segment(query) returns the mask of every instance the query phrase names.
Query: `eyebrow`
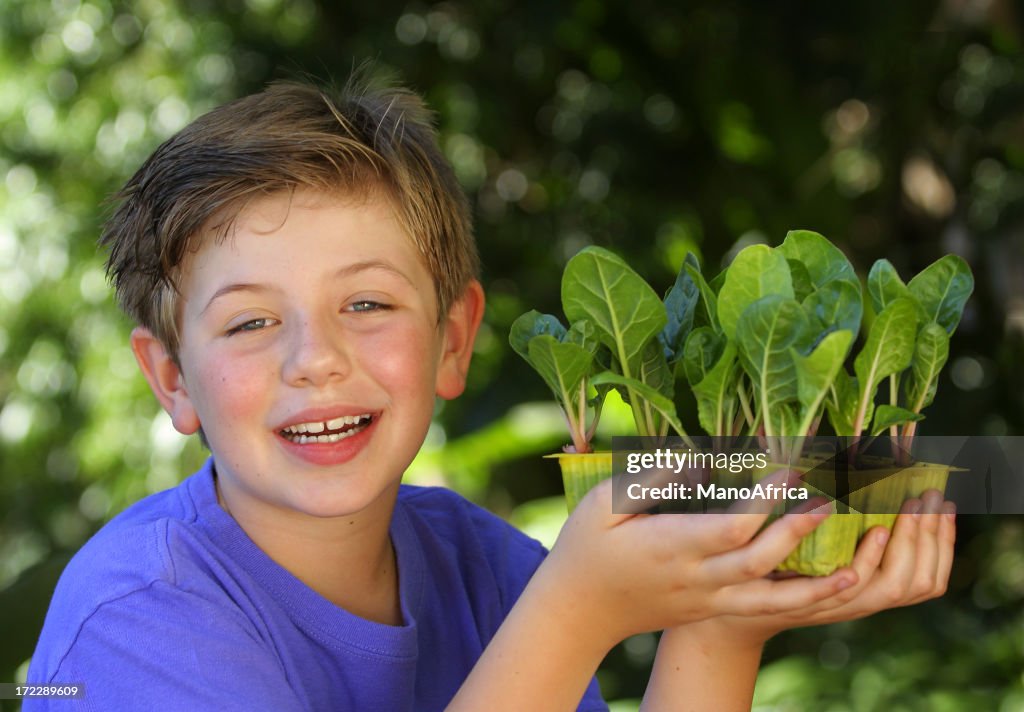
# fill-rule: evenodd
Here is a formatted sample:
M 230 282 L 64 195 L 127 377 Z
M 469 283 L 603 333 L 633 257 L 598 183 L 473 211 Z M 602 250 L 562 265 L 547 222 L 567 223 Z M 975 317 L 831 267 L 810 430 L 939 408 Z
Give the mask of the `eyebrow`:
M 362 272 L 373 270 L 379 270 L 387 272 L 400 278 L 411 286 L 415 287 L 411 279 L 403 272 L 389 263 L 381 260 L 366 260 L 347 265 L 341 268 L 333 275 L 333 279 L 349 277 Z M 228 284 L 217 289 L 200 312 L 200 315 L 204 314 L 217 299 L 229 294 L 239 292 L 254 292 L 259 293 L 277 291 L 274 287 L 258 283 L 241 282 Z
M 334 278 L 347 277 L 364 271 L 373 270 L 382 270 L 390 273 L 400 278 L 411 286 L 415 286 L 410 277 L 393 265 L 383 260 L 367 260 L 356 262 L 341 268 L 335 273 Z
M 254 292 L 259 293 L 273 291 L 268 286 L 255 283 L 232 283 L 219 288 L 210 298 L 199 314 L 201 316 L 220 298 L 231 293 L 242 292 Z

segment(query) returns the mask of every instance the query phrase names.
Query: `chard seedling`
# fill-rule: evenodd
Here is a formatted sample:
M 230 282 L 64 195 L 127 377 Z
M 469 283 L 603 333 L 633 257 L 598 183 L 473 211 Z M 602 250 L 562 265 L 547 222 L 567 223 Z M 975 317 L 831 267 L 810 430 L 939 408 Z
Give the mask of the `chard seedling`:
M 564 412 L 572 439 L 572 452 L 588 453 L 606 393 L 613 387 L 630 407 L 638 435 L 666 436 L 670 429 L 686 437 L 674 407 L 675 365 L 682 357 L 683 345 L 691 329 L 699 290 L 684 268 L 663 301 L 647 283 L 618 256 L 600 247 L 586 247 L 571 259 L 565 267 L 561 287 L 562 306 L 570 325 L 566 328 L 556 316 L 531 311 L 519 317 L 512 326 L 510 344 L 545 380 Z M 689 257 L 687 265 L 697 264 Z
M 587 247 L 566 264 L 561 294 L 568 327 L 553 316 L 528 311 L 512 325 L 511 344 L 542 376 L 563 408 L 572 438 L 568 452 L 588 453 L 606 394 L 614 388 L 630 406 L 638 436 L 666 436 L 671 428 L 693 447 L 676 413 L 677 385 L 691 390 L 702 429 L 712 437 L 758 436 L 773 462 L 809 472 L 833 467 L 807 451 L 822 424 L 852 441 L 846 452 L 848 464 L 873 471 L 856 474 L 861 483 L 851 491 L 850 512 L 825 521 L 778 566 L 780 570 L 821 576 L 851 562 L 859 535 L 876 525 L 892 527 L 901 502 L 930 488 L 944 489 L 949 466 L 921 464 L 908 469 L 906 478 L 891 478 L 885 472 L 905 469 L 917 424 L 934 398 L 939 375 L 949 355 L 949 337 L 958 325 L 974 281 L 966 264 L 958 257 L 946 255 L 905 284 L 890 263 L 880 259 L 867 275 L 867 293 L 873 318 L 865 319 L 865 295 L 853 267 L 841 251 L 816 232 L 791 231 L 780 246 L 753 245 L 740 251 L 725 271 L 707 280 L 694 256 L 688 256 L 664 300 L 620 258 L 601 248 Z M 612 456 L 607 453 L 584 458 L 561 456 L 560 463 L 570 511 L 591 486 L 612 475 Z M 858 458 L 861 436 L 873 437 L 888 430 L 892 436 L 895 464 Z M 838 484 L 838 468 L 830 473 Z
M 940 372 L 948 357 L 949 341 L 974 286 L 970 270 L 960 257 L 944 256 L 905 284 L 888 261 L 879 259 L 867 276 L 867 293 L 875 316 L 863 335 L 864 297 L 857 274 L 843 253 L 817 232 L 791 231 L 780 246 L 754 245 L 741 250 L 725 271 L 708 281 L 694 256 L 689 255 L 664 299 L 617 255 L 598 247 L 586 247 L 567 263 L 560 288 L 568 328 L 555 316 L 530 311 L 514 322 L 509 342 L 542 375 L 564 411 L 572 439 L 571 452 L 588 453 L 605 395 L 614 387 L 631 409 L 637 434 L 644 436 L 687 435 L 676 412 L 676 383 L 687 383 L 697 404 L 697 419 L 708 436 L 761 435 L 778 462 L 795 462 L 806 440 L 827 420 L 835 434 L 857 438 L 887 431 L 902 438 L 902 451 L 908 451 L 923 410 L 933 401 Z M 888 383 L 888 402 L 875 404 L 881 384 Z M 852 360 L 852 376 L 846 366 L 857 343 L 861 347 Z

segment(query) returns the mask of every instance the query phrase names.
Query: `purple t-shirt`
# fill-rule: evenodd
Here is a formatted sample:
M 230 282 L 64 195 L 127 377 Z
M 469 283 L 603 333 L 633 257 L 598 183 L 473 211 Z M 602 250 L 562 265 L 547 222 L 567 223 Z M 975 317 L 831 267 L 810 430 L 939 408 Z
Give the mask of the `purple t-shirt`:
M 53 709 L 83 712 L 118 710 L 321 711 L 395 712 L 443 709 L 460 686 L 544 556 L 544 547 L 496 517 L 444 488 L 401 487 L 390 528 L 397 555 L 403 626 L 390 626 L 362 619 L 332 604 L 290 574 L 259 549 L 216 501 L 211 461 L 177 487 L 142 500 L 108 523 L 73 558 L 58 583 L 28 675 L 28 683 L 85 683 L 84 700 L 25 700 L 24 712 Z M 592 680 L 579 710 L 608 710 Z

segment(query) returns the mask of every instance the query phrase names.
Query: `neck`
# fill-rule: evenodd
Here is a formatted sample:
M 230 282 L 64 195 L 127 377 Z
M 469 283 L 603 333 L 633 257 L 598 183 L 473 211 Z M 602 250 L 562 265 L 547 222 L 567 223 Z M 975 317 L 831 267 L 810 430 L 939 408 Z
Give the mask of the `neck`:
M 400 625 L 402 621 L 398 585 L 397 559 L 389 534 L 389 527 L 395 499 L 394 493 L 387 493 L 367 510 L 341 517 L 313 517 L 299 513 L 240 511 L 231 507 L 218 481 L 217 488 L 218 502 L 267 555 L 301 581 L 329 601 L 353 614 L 369 620 L 390 625 Z

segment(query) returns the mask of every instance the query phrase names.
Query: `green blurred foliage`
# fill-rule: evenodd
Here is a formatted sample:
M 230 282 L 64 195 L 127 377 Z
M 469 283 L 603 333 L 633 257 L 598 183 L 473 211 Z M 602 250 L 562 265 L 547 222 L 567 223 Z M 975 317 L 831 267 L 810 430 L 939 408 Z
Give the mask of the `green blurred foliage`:
M 202 462 L 201 446 L 176 434 L 146 389 L 127 346 L 128 322 L 116 312 L 95 245 L 106 199 L 159 142 L 206 109 L 280 77 L 306 75 L 338 82 L 367 57 L 423 93 L 437 112 L 444 148 L 474 203 L 489 300 L 467 396 L 442 407 L 409 479 L 450 484 L 550 542 L 563 519 L 556 465 L 537 456 L 557 449 L 564 437 L 543 385 L 507 347 L 508 325 L 526 308 L 558 312 L 558 277 L 567 258 L 585 244 L 603 244 L 623 254 L 646 276 L 666 289 L 688 250 L 697 253 L 711 273 L 746 243 L 778 243 L 790 227 L 814 228 L 835 240 L 861 269 L 886 256 L 907 276 L 947 251 L 969 260 L 979 285 L 952 345 L 951 362 L 923 430 L 930 434 L 1024 434 L 1024 71 L 1021 8 L 1008 0 L 954 2 L 770 3 L 457 0 L 366 3 L 302 0 L 0 0 L 0 573 L 0 681 L 22 677 L 53 585 L 69 555 L 108 518 L 146 494 L 172 485 Z M 792 631 L 769 644 L 757 695 L 758 710 L 1024 710 L 1024 522 L 1020 517 L 962 517 L 951 591 L 942 600 L 838 626 Z M 614 650 L 600 672 L 606 695 L 634 709 L 656 646 L 656 636 L 636 636 Z

